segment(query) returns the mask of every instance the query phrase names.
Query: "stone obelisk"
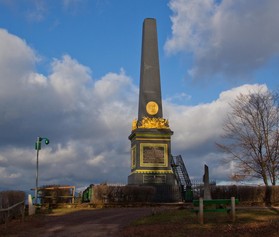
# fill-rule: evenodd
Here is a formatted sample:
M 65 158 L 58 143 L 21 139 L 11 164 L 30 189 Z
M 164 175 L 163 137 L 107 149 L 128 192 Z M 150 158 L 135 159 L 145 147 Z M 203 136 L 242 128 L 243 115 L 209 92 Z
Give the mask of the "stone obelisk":
M 145 19 L 143 24 L 142 41 L 141 63 L 140 78 L 140 87 L 138 115 L 138 121 L 142 120 L 143 117 L 151 117 L 161 118 L 163 117 L 162 106 L 161 92 L 160 75 L 159 60 L 156 21 L 155 19 Z M 155 111 L 152 115 L 146 109 L 146 105 L 151 101 L 156 102 L 158 111 L 155 115 Z
M 163 117 L 161 91 L 158 46 L 156 20 L 151 18 L 146 18 L 143 23 L 142 42 L 140 81 L 139 103 L 138 110 L 138 119 L 133 121 L 132 130 L 131 134 L 129 138 L 131 142 L 131 173 L 128 178 L 128 185 L 135 185 L 154 186 L 156 189 L 156 195 L 153 201 L 177 201 L 178 197 L 177 192 L 178 191 L 175 179 L 170 162 L 171 150 L 171 136 L 173 133 L 170 129 L 168 121 Z
M 212 199 L 211 196 L 210 184 L 209 177 L 209 169 L 207 165 L 204 165 L 204 174 L 203 178 L 204 186 L 204 199 L 206 200 L 210 200 Z

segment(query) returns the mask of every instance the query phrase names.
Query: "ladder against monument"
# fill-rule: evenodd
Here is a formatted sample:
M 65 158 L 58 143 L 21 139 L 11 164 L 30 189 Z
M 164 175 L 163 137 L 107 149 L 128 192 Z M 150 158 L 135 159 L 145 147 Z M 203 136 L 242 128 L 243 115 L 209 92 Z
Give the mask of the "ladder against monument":
M 171 165 L 177 181 L 180 188 L 181 195 L 181 199 L 184 201 L 188 202 L 193 200 L 193 196 L 192 183 L 188 174 L 185 164 L 181 155 L 176 155 L 178 156 L 171 156 Z

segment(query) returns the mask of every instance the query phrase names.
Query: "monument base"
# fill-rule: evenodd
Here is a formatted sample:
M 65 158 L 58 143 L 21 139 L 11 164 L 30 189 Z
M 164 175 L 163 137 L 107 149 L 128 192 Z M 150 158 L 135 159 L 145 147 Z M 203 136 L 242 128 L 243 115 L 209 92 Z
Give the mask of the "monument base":
M 181 201 L 181 196 L 179 187 L 176 183 L 176 182 L 174 174 L 170 173 L 159 174 L 157 173 L 149 174 L 151 173 L 134 173 L 128 176 L 128 185 L 149 186 L 150 186 L 155 188 L 156 192 L 152 201 L 155 202 L 176 202 Z

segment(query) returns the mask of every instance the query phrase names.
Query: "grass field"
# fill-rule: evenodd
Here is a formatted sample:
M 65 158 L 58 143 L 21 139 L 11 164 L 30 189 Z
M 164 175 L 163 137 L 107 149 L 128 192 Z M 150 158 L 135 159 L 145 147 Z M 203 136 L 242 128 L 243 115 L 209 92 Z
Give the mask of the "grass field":
M 193 237 L 206 236 L 238 236 L 244 237 L 248 236 L 259 237 L 257 236 L 266 237 L 279 237 L 279 212 L 275 209 L 260 209 L 251 208 L 247 209 L 237 209 L 236 220 L 233 224 L 229 215 L 225 213 L 205 213 L 204 218 L 204 225 L 199 224 L 197 215 L 188 209 L 180 210 L 171 210 L 162 212 L 139 220 L 124 229 L 119 236 L 126 237 L 182 237 L 189 236 Z

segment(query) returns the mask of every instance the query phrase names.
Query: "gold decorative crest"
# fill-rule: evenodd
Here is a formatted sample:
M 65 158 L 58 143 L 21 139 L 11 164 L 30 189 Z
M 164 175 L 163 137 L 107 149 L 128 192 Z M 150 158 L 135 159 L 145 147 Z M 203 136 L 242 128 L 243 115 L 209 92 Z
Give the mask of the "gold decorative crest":
M 133 120 L 132 126 L 132 130 L 135 130 L 137 128 L 147 128 L 152 129 L 150 128 L 165 129 L 170 129 L 169 127 L 169 123 L 167 119 L 161 118 L 155 118 L 143 117 L 143 119 L 141 121 Z

